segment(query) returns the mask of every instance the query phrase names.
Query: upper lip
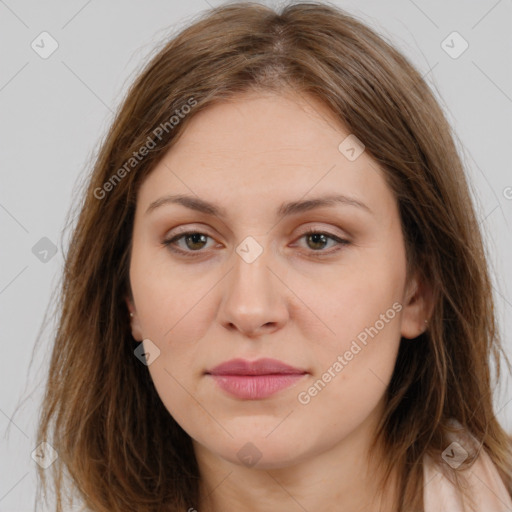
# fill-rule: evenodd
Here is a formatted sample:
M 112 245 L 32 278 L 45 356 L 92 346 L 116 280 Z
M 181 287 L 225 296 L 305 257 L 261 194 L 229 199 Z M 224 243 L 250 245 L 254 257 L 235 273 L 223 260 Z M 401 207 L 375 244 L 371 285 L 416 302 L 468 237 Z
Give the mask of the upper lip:
M 289 365 L 281 361 L 275 359 L 265 358 L 254 361 L 248 361 L 243 359 L 237 358 L 222 363 L 209 370 L 206 371 L 207 374 L 218 375 L 260 375 L 283 374 L 302 374 L 307 373 L 306 371 Z

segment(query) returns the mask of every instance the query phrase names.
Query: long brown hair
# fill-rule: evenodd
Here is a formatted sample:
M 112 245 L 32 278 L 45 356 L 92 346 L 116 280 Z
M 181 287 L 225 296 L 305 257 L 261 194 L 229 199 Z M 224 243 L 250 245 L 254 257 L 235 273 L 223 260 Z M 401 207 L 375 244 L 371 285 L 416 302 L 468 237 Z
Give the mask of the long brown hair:
M 428 331 L 413 343 L 402 339 L 393 377 L 387 391 L 387 408 L 375 437 L 386 449 L 387 464 L 383 486 L 392 468 L 399 469 L 398 512 L 423 511 L 422 459 L 427 454 L 438 460 L 447 443 L 451 419 L 455 419 L 477 439 L 496 465 L 508 490 L 512 494 L 511 442 L 494 415 L 492 400 L 494 386 L 490 368 L 494 359 L 499 383 L 501 356 L 511 368 L 500 342 L 485 251 L 463 167 L 447 120 L 427 84 L 413 66 L 382 37 L 338 8 L 325 3 L 305 3 L 285 6 L 279 13 L 258 3 L 234 3 L 210 10 L 164 45 L 143 69 L 128 92 L 99 151 L 82 200 L 66 257 L 60 293 L 58 322 L 37 438 L 51 444 L 60 456 L 51 467 L 58 511 L 63 510 L 64 499 L 75 490 L 86 507 L 97 512 L 183 510 L 198 506 L 199 474 L 190 438 L 168 413 L 156 392 L 146 367 L 136 359 L 125 298 L 130 292 L 128 272 L 136 194 L 140 184 L 186 128 L 189 119 L 208 106 L 249 90 L 291 91 L 319 98 L 360 141 L 383 170 L 399 206 L 409 273 L 417 269 L 433 291 L 434 305 Z M 42 487 L 50 486 L 44 470 L 39 470 Z

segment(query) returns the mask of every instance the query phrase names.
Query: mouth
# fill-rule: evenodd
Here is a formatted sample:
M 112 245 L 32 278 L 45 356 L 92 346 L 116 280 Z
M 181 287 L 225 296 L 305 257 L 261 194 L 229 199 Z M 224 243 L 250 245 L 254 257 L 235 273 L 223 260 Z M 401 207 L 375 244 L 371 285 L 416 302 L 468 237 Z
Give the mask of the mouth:
M 278 392 L 295 384 L 308 374 L 280 374 L 251 376 L 247 375 L 213 375 L 209 374 L 215 381 L 220 388 L 229 394 L 237 398 L 248 400 L 259 400 L 264 399 Z
M 221 364 L 204 373 L 211 377 L 224 392 L 239 399 L 258 400 L 266 398 L 297 383 L 310 373 L 305 370 L 294 367 L 278 360 L 265 358 L 252 362 L 241 359 L 234 359 Z

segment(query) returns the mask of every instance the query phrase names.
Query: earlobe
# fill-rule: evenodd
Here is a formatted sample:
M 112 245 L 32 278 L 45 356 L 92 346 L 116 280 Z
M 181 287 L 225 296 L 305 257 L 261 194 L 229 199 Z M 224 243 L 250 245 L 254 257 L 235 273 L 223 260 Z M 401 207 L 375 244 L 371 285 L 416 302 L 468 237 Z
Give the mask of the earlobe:
M 133 338 L 137 341 L 143 341 L 142 331 L 137 313 L 134 305 L 131 299 L 127 297 L 126 299 L 125 299 L 130 316 L 130 321 L 132 334 Z
M 427 330 L 432 308 L 432 291 L 430 285 L 424 280 L 420 280 L 418 276 L 415 276 L 408 286 L 404 301 L 405 306 L 403 310 L 401 322 L 401 336 L 408 339 L 413 339 L 417 337 Z

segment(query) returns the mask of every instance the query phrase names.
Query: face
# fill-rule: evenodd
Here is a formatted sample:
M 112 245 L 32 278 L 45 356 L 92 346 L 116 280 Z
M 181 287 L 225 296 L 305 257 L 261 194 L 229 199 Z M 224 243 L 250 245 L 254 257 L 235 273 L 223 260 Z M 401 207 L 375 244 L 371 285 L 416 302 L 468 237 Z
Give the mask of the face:
M 425 318 L 415 279 L 406 281 L 406 256 L 397 204 L 378 166 L 352 137 L 315 98 L 252 92 L 210 107 L 194 116 L 182 136 L 142 184 L 137 199 L 130 268 L 132 333 L 150 356 L 148 369 L 164 406 L 193 440 L 195 448 L 240 465 L 249 457 L 262 468 L 281 468 L 333 448 L 381 413 L 385 389 L 392 375 L 401 336 L 413 339 L 423 331 Z M 250 363 L 268 357 L 294 368 L 294 373 L 272 364 L 251 369 Z M 216 371 L 216 365 L 239 358 L 247 364 Z M 335 196 L 339 199 L 316 204 L 312 201 Z

